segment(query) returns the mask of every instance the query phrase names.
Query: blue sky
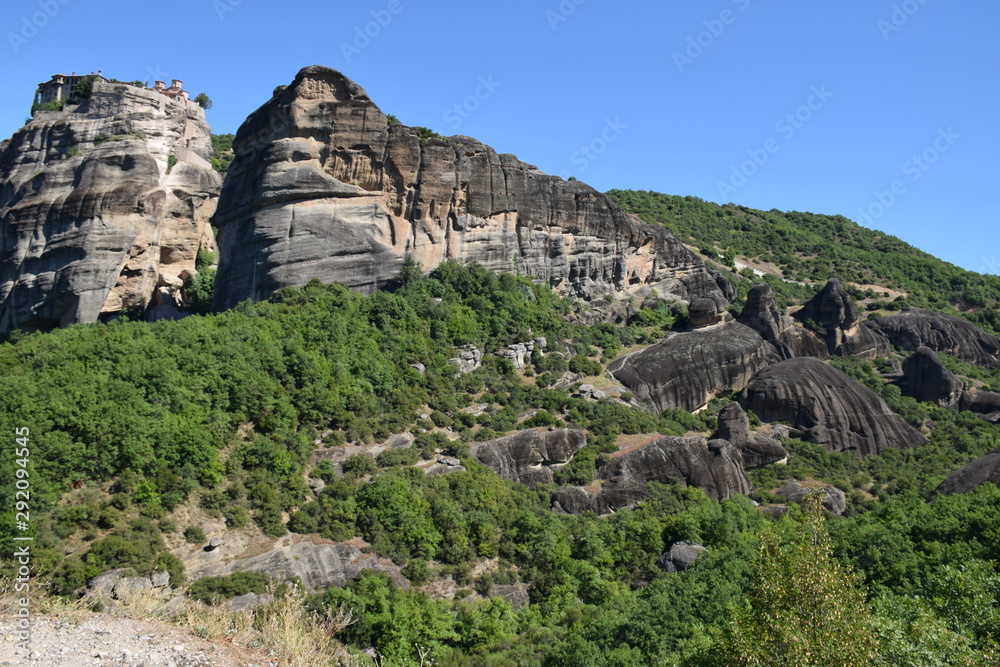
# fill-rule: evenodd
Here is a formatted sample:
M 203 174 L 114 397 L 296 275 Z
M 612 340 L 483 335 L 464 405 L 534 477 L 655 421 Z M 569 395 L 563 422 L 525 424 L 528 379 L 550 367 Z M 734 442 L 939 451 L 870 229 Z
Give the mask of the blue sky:
M 210 0 L 115 2 L 108 0 L 6 0 L 0 10 L 4 96 L 0 111 L 0 135 L 8 136 L 24 123 L 36 84 L 57 72 L 103 70 L 104 75 L 124 79 L 181 78 L 192 93 L 207 92 L 215 102 L 207 117 L 215 132 L 235 132 L 242 120 L 306 64 L 335 66 L 362 85 L 381 108 L 407 124 L 428 126 L 442 134 L 468 134 L 554 174 L 572 175 L 598 188 L 647 189 L 751 206 L 843 215 L 897 236 L 933 254 L 971 270 L 1000 274 L 1000 238 L 996 200 L 1000 176 L 1000 3 L 990 0 L 813 0 L 806 2 L 747 0 L 650 3 L 627 0 L 510 0 L 485 3 L 415 0 L 314 1 Z

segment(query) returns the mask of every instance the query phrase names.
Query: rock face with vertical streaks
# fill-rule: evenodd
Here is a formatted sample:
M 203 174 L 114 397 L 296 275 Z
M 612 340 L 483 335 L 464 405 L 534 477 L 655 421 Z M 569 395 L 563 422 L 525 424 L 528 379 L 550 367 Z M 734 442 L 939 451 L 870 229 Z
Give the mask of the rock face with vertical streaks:
M 827 349 L 830 355 L 857 356 L 869 360 L 889 355 L 892 347 L 882 334 L 867 327 L 861 319 L 860 311 L 849 294 L 837 278 L 830 278 L 822 290 L 794 314 L 795 318 L 803 322 L 809 319 L 825 329 Z
M 649 226 L 626 214 L 604 195 L 582 183 L 564 181 L 466 136 L 423 138 L 413 129 L 389 120 L 361 87 L 335 70 L 314 65 L 300 71 L 291 85 L 282 87 L 241 126 L 234 143 L 235 156 L 223 189 L 216 219 L 220 232 L 220 268 L 215 284 L 215 308 L 226 309 L 245 299 L 264 299 L 282 287 L 303 285 L 311 279 L 339 283 L 369 293 L 398 275 L 407 257 L 429 270 L 447 259 L 478 263 L 493 271 L 521 272 L 565 294 L 590 300 L 605 295 L 624 296 L 648 287 L 664 298 L 721 297 L 715 276 L 664 228 Z
M 766 283 L 761 282 L 754 286 L 748 293 L 744 307 L 738 318 L 738 322 L 752 328 L 775 347 L 782 359 L 806 356 L 826 358 L 829 354 L 825 341 L 812 332 L 799 325 L 793 318 L 783 313 L 774 301 L 772 288 Z
M 959 318 L 932 311 L 916 308 L 906 308 L 897 314 L 878 318 L 869 323 L 870 327 L 886 337 L 893 345 L 912 351 L 924 346 L 938 353 L 946 353 L 966 362 L 990 369 L 1000 368 L 1000 338 L 987 333 L 972 323 Z
M 802 439 L 819 444 L 833 451 L 849 451 L 858 455 L 877 454 L 888 448 L 908 448 L 926 444 L 926 438 L 887 407 L 879 396 L 833 367 L 815 358 L 804 357 L 784 361 L 766 368 L 755 375 L 741 396 L 740 402 L 746 410 L 752 409 L 764 422 L 783 421 L 802 431 Z
M 565 512 L 576 514 L 586 511 L 604 514 L 632 505 L 648 496 L 647 483 L 653 481 L 664 483 L 678 482 L 683 485 L 701 488 L 711 499 L 724 500 L 738 494 L 750 494 L 751 485 L 743 469 L 741 451 L 730 442 L 722 440 L 707 440 L 701 436 L 683 437 L 663 436 L 644 446 L 617 457 L 598 471 L 597 479 L 601 481 L 600 491 L 595 494 L 579 487 L 562 487 L 553 494 L 554 507 Z
M 208 221 L 215 209 L 221 179 L 208 162 L 212 156 L 210 131 L 198 104 L 125 84 L 95 83 L 89 99 L 58 112 L 40 112 L 3 145 L 0 157 L 0 329 L 46 330 L 76 322 L 91 322 L 129 310 L 143 310 L 154 304 L 157 287 L 176 292 L 184 271 L 193 272 L 198 249 L 215 247 Z
M 474 444 L 471 449 L 474 456 L 484 465 L 493 469 L 503 478 L 530 486 L 553 483 L 555 470 L 570 461 L 574 454 L 587 444 L 586 434 L 581 431 L 570 429 L 560 429 L 544 432 L 531 429 L 518 432 L 495 440 Z
M 617 359 L 608 366 L 609 373 L 630 390 L 642 405 L 657 412 L 674 408 L 695 411 L 719 394 L 743 389 L 755 372 L 780 359 L 774 348 L 752 329 L 736 322 L 724 322 L 684 332 L 673 332 L 661 342 Z

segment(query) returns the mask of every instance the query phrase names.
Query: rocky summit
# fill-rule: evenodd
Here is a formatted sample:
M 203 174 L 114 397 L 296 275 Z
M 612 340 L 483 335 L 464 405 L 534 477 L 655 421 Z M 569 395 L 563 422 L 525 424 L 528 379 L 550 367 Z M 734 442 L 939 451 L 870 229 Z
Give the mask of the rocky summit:
M 860 311 L 847 291 L 837 278 L 830 278 L 822 290 L 811 300 L 795 313 L 794 317 L 803 322 L 811 322 L 824 330 L 828 351 L 830 355 L 855 356 L 870 360 L 888 355 L 891 350 L 888 342 L 882 334 L 869 328 L 862 322 Z
M 829 354 L 825 341 L 814 333 L 799 325 L 793 318 L 782 312 L 774 301 L 772 288 L 766 283 L 761 282 L 753 286 L 748 293 L 744 307 L 738 318 L 738 322 L 752 328 L 775 347 L 782 359 L 806 356 L 826 358 Z
M 370 293 L 397 276 L 408 257 L 428 270 L 449 259 L 478 263 L 491 270 L 524 273 L 566 295 L 584 298 L 641 293 L 684 300 L 722 296 L 714 274 L 665 229 L 650 226 L 625 213 L 606 196 L 579 182 L 562 180 L 467 136 L 440 137 L 400 124 L 380 110 L 360 86 L 332 68 L 313 66 L 301 70 L 290 85 L 282 87 L 240 127 L 233 145 L 235 156 L 222 191 L 216 218 L 221 254 L 215 289 L 215 308 L 226 309 L 245 299 L 261 300 L 283 287 L 303 285 L 313 278 Z
M 194 271 L 197 250 L 215 247 L 208 221 L 214 212 L 221 181 L 209 162 L 212 155 L 209 131 L 201 107 L 192 102 L 128 84 L 94 83 L 90 97 L 59 111 L 39 112 L 0 148 L 0 332 L 45 330 L 77 322 L 92 322 L 130 310 L 140 311 L 177 301 L 177 290 Z

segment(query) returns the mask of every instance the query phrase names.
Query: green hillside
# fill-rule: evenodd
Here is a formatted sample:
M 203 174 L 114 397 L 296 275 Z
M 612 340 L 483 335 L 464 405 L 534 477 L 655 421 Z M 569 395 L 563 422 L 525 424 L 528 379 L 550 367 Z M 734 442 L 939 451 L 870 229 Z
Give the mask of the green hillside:
M 653 341 L 683 320 L 683 312 L 650 308 L 625 326 L 570 324 L 574 304 L 525 279 L 446 262 L 428 277 L 409 266 L 392 290 L 364 297 L 337 285 L 282 290 L 267 302 L 173 322 L 111 322 L 22 336 L 0 344 L 0 431 L 12 435 L 0 458 L 0 494 L 13 499 L 18 466 L 15 429 L 29 427 L 33 565 L 55 593 L 69 596 L 89 578 L 113 567 L 170 572 L 173 587 L 192 583 L 167 545 L 205 537 L 188 516 L 211 516 L 244 535 L 275 538 L 292 531 L 338 540 L 360 538 L 400 566 L 416 587 L 405 591 L 381 574 L 368 573 L 345 587 L 320 592 L 307 602 L 315 611 L 344 607 L 359 620 L 337 637 L 355 651 L 373 646 L 389 665 L 417 664 L 417 646 L 443 665 L 532 665 L 769 664 L 763 653 L 782 645 L 789 664 L 980 665 L 998 656 L 1000 631 L 1000 489 L 990 484 L 966 495 L 938 498 L 932 492 L 945 475 L 1000 444 L 1000 426 L 901 396 L 897 387 L 884 384 L 867 361 L 837 360 L 838 367 L 873 389 L 912 424 L 933 424 L 928 446 L 861 459 L 790 440 L 791 464 L 754 471 L 754 501 L 773 502 L 770 491 L 791 478 L 821 480 L 847 491 L 849 512 L 826 519 L 814 508 L 770 520 L 743 496 L 719 504 L 697 489 L 652 484 L 650 500 L 607 517 L 558 515 L 551 510 L 552 485 L 531 489 L 503 480 L 469 455 L 469 444 L 520 428 L 565 425 L 587 430 L 590 444 L 559 472 L 557 484 L 588 484 L 624 434 L 712 433 L 723 397 L 697 416 L 678 411 L 657 415 L 605 401 L 587 402 L 551 385 L 567 369 L 599 374 L 600 364 L 631 345 Z M 348 443 L 371 444 L 406 430 L 417 436 L 412 447 L 350 458 L 341 473 L 315 455 Z M 698 542 L 710 550 L 686 573 L 666 573 L 655 564 L 666 547 L 679 540 Z M 205 579 L 188 591 L 200 600 L 264 589 L 260 576 Z M 489 351 L 541 335 L 551 343 L 520 372 Z M 411 466 L 441 453 L 459 457 L 468 471 L 432 477 Z M 485 351 L 482 369 L 460 376 L 447 361 L 464 342 Z M 524 586 L 531 602 L 519 611 L 494 592 L 511 585 Z M 0 523 L 0 547 L 11 554 L 18 534 L 11 509 Z M 417 585 L 453 581 L 454 600 L 430 594 Z M 328 485 L 318 498 L 306 485 L 306 477 L 321 477 Z M 1000 374 L 978 370 L 981 381 L 1000 387 Z
M 862 227 L 845 217 L 796 212 L 762 211 L 732 204 L 722 206 L 691 196 L 682 197 L 646 191 L 614 190 L 607 193 L 619 205 L 649 223 L 663 225 L 683 241 L 705 252 L 733 258 L 740 257 L 775 266 L 786 280 L 821 284 L 833 275 L 842 281 L 862 285 L 876 285 L 904 292 L 907 304 L 961 315 L 995 332 L 1000 330 L 1000 312 L 997 307 L 1000 296 L 1000 277 L 970 272 L 938 259 L 892 236 Z

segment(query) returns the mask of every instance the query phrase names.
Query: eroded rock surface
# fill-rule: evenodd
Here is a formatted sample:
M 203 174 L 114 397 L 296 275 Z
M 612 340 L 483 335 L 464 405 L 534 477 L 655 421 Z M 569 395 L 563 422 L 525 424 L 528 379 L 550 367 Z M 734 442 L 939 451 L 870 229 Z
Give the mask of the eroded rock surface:
M 959 404 L 959 409 L 972 411 L 985 420 L 1000 424 L 1000 393 L 987 391 L 980 391 L 976 393 L 963 392 Z
M 697 559 L 704 553 L 709 550 L 702 545 L 686 541 L 682 541 L 672 544 L 669 550 L 661 555 L 657 562 L 658 566 L 665 571 L 671 573 L 685 571 L 690 568 Z
M 646 445 L 617 457 L 598 471 L 597 478 L 602 482 L 598 493 L 575 487 L 562 487 L 555 492 L 553 499 L 555 508 L 573 514 L 588 511 L 604 514 L 629 506 L 647 497 L 646 484 L 651 481 L 666 483 L 677 482 L 700 488 L 711 497 L 722 501 L 736 494 L 748 494 L 752 488 L 741 464 L 742 458 L 738 448 L 724 440 L 707 440 L 701 437 L 682 437 L 664 436 Z
M 279 582 L 298 577 L 309 592 L 321 591 L 331 585 L 342 587 L 358 577 L 362 570 L 373 570 L 384 572 L 404 588 L 409 588 L 409 583 L 401 573 L 400 568 L 387 559 L 383 559 L 374 554 L 364 554 L 359 547 L 349 543 L 334 543 L 319 539 L 313 540 L 308 539 L 289 545 L 281 545 L 257 556 L 233 561 L 228 567 L 228 573 L 239 571 L 264 572 Z
M 742 456 L 742 464 L 745 469 L 752 469 L 779 462 L 787 458 L 788 453 L 784 447 L 778 439 L 759 432 L 751 431 L 748 417 L 738 402 L 730 402 L 719 412 L 717 439 L 727 440 L 740 449 Z
M 0 166 L 0 329 L 46 330 L 75 322 L 90 322 L 128 310 L 141 310 L 175 300 L 183 271 L 194 271 L 198 247 L 215 247 L 208 221 L 214 212 L 221 180 L 212 168 L 210 134 L 202 109 L 196 104 L 124 84 L 95 83 L 90 100 L 59 112 L 39 113 L 2 146 Z M 155 302 L 158 284 L 165 293 Z
M 713 274 L 664 228 L 646 225 L 625 213 L 602 194 L 582 183 L 564 181 L 466 136 L 421 140 L 414 129 L 389 121 L 361 87 L 335 70 L 314 65 L 300 71 L 291 85 L 282 87 L 241 126 L 234 143 L 235 157 L 227 176 L 216 218 L 220 231 L 220 269 L 215 285 L 215 307 L 225 309 L 245 299 L 262 300 L 281 287 L 302 285 L 314 278 L 369 292 L 398 276 L 407 256 L 428 270 L 449 259 L 480 264 L 493 271 L 519 271 L 567 295 L 591 299 L 607 294 L 626 296 L 643 287 L 653 287 L 660 297 L 685 299 L 722 294 Z
M 926 346 L 921 346 L 909 357 L 904 362 L 902 366 L 905 378 L 905 393 L 921 401 L 931 402 L 948 407 L 955 406 L 959 403 L 965 384 L 953 375 L 944 365 L 936 353 Z
M 859 309 L 838 279 L 830 278 L 822 290 L 793 315 L 801 322 L 811 320 L 826 330 L 826 341 L 828 352 L 832 355 L 857 356 L 870 360 L 888 355 L 891 351 L 889 343 L 881 334 L 866 327 L 862 321 Z
M 835 515 L 841 515 L 846 509 L 847 502 L 846 495 L 841 489 L 833 486 L 828 486 L 818 489 L 811 489 L 804 486 L 795 480 L 791 480 L 774 493 L 791 503 L 802 503 L 810 493 L 822 493 L 821 503 L 824 508 Z
M 491 468 L 505 479 L 532 486 L 552 483 L 556 469 L 570 461 L 574 454 L 587 444 L 586 433 L 570 429 L 557 429 L 550 431 L 525 430 L 495 440 L 474 444 L 471 449 L 474 456 L 483 464 Z
M 817 359 L 805 357 L 787 360 L 765 368 L 753 378 L 739 399 L 744 408 L 751 409 L 764 421 L 785 421 L 801 432 L 802 438 L 835 451 L 849 451 L 859 455 L 876 454 L 888 448 L 906 448 L 926 444 L 926 437 L 889 409 L 879 396 L 831 366 Z
M 481 366 L 482 354 L 480 350 L 471 344 L 463 345 L 458 348 L 458 356 L 448 360 L 448 363 L 456 367 L 460 374 L 469 374 Z
M 685 332 L 673 332 L 661 342 L 617 359 L 607 367 L 615 379 L 625 386 L 642 405 L 657 412 L 674 408 L 690 411 L 697 410 L 717 395 L 742 389 L 756 372 L 779 359 L 775 349 L 753 330 L 741 324 L 732 321 Z
M 984 331 L 975 325 L 963 319 L 932 311 L 916 308 L 906 308 L 897 314 L 878 318 L 868 323 L 870 327 L 883 335 L 895 346 L 914 351 L 924 345 L 937 353 L 946 353 L 963 361 L 990 369 L 1000 368 L 1000 338 Z
M 805 356 L 824 358 L 829 356 L 825 341 L 812 332 L 799 325 L 793 318 L 783 313 L 774 301 L 772 288 L 766 283 L 757 283 L 749 292 L 743 309 L 737 321 L 755 330 L 776 348 L 782 359 Z
M 705 297 L 700 297 L 691 301 L 689 305 L 689 317 L 691 326 L 696 329 L 714 325 L 732 318 L 725 310 L 726 303 L 718 299 L 713 299 Z
M 992 483 L 1000 486 L 1000 449 L 996 449 L 975 460 L 948 476 L 937 488 L 937 492 L 946 495 L 969 492 L 984 483 Z

